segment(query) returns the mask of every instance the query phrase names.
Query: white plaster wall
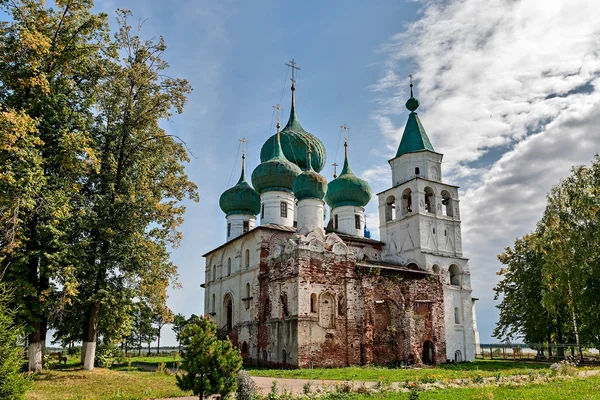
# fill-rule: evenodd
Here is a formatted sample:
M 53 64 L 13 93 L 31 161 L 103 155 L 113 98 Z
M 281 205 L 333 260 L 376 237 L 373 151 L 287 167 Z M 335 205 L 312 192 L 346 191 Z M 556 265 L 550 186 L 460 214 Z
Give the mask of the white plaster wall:
M 205 284 L 205 298 L 204 311 L 207 316 L 213 312 L 212 298 L 214 293 L 216 300 L 215 315 L 210 315 L 219 329 L 226 325 L 226 315 L 224 307 L 224 300 L 227 294 L 232 295 L 233 305 L 233 325 L 243 322 L 255 321 L 256 317 L 255 313 L 258 296 L 258 280 L 260 257 L 260 244 L 262 239 L 261 232 L 257 231 L 252 235 L 248 235 L 247 239 L 229 243 L 217 251 L 209 255 L 206 260 L 209 278 Z M 242 300 L 247 297 L 246 290 L 246 283 L 250 283 L 252 300 Z M 230 258 L 232 262 L 231 274 L 227 275 L 227 263 Z M 215 265 L 217 269 L 217 275 L 215 280 L 212 279 L 212 270 Z M 248 267 L 246 264 L 246 253 L 249 257 Z M 240 342 L 244 341 L 240 336 Z
M 269 191 L 261 194 L 261 225 L 268 224 L 274 224 L 292 227 L 294 223 L 295 213 L 295 198 L 293 193 L 278 191 Z M 282 217 L 280 205 L 283 201 L 287 206 L 287 217 Z M 264 215 L 262 214 L 262 210 L 264 210 Z
M 427 151 L 414 153 L 409 153 L 393 159 L 389 161 L 392 171 L 392 186 L 396 186 L 416 177 L 420 177 L 436 181 L 442 181 L 441 163 L 443 155 Z M 415 175 L 415 168 L 419 167 L 419 174 Z
M 324 210 L 324 203 L 322 200 L 314 199 L 304 199 L 297 202 L 297 233 L 303 235 L 307 234 L 318 228 L 322 230 L 324 226 L 323 214 Z
M 364 227 L 365 223 L 364 208 L 355 206 L 340 206 L 342 207 L 337 207 L 332 210 L 334 221 L 337 214 L 338 220 L 338 225 L 336 231 L 353 236 L 364 237 Z M 360 221 L 360 229 L 356 229 L 355 215 L 359 215 Z
M 447 359 L 454 360 L 456 350 L 460 350 L 464 361 L 473 361 L 475 358 L 475 334 L 473 328 L 474 324 L 473 322 L 471 290 L 464 287 L 445 285 L 444 290 L 445 327 L 446 339 L 446 347 Z M 454 308 L 459 307 L 460 323 L 455 324 Z M 463 284 L 467 279 L 463 275 Z M 470 287 L 470 280 L 467 285 Z
M 480 339 L 477 325 L 476 312 L 476 299 L 472 299 L 472 319 L 474 335 L 474 340 L 475 352 L 476 354 L 481 353 Z
M 245 233 L 243 227 L 244 221 L 248 221 L 249 225 L 249 229 L 247 230 L 252 230 L 255 226 L 256 218 L 254 215 L 238 214 L 226 216 L 227 224 L 230 224 L 229 234 L 225 240 L 229 241 L 238 237 Z

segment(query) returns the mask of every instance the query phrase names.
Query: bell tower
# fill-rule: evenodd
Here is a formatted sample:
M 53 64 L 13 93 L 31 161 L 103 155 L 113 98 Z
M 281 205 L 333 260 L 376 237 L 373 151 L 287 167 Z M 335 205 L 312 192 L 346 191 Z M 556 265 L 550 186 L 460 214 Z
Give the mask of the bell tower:
M 443 182 L 441 171 L 443 155 L 435 151 L 416 112 L 420 104 L 413 94 L 412 75 L 410 85 L 411 96 L 405 104 L 410 113 L 395 157 L 389 161 L 392 171 L 392 187 L 378 194 L 381 240 L 386 243 L 382 257 L 385 261 L 422 270 L 439 276 L 440 282 L 444 287 L 446 339 L 448 360 L 474 360 L 474 338 L 470 275 L 468 260 L 463 257 L 458 187 Z

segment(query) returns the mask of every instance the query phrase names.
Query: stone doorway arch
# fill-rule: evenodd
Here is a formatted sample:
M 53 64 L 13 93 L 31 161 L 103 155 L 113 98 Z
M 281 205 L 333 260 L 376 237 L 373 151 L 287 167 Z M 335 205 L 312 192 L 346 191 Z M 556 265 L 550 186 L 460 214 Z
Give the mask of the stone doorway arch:
M 428 340 L 424 342 L 423 347 L 422 360 L 423 364 L 433 364 L 434 362 L 434 347 L 432 342 Z

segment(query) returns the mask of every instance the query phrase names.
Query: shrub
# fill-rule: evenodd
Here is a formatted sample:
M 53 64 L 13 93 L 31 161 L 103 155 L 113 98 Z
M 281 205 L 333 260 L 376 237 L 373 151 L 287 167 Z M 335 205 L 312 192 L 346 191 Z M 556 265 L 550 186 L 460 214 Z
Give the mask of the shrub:
M 236 376 L 242 365 L 242 359 L 238 350 L 234 349 L 229 340 L 219 340 L 216 336 L 216 327 L 213 321 L 207 316 L 188 323 L 181 334 L 183 348 L 182 353 L 182 369 L 186 371 L 186 374 L 177 375 L 177 386 L 183 390 L 190 390 L 201 399 L 212 394 L 219 394 L 223 399 L 237 389 Z
M 95 366 L 104 368 L 108 368 L 117 362 L 122 355 L 120 349 L 114 345 L 110 344 L 100 344 L 96 351 L 95 362 Z
M 22 350 L 18 342 L 19 337 L 23 334 L 23 330 L 21 326 L 15 324 L 15 318 L 16 310 L 9 308 L 9 302 L 12 295 L 4 286 L 0 284 L 0 399 L 22 400 L 25 399 L 25 393 L 30 385 L 30 381 L 25 375 L 20 372 L 24 362 Z
M 255 383 L 246 370 L 241 370 L 237 375 L 236 379 L 238 388 L 237 393 L 237 400 L 254 400 L 257 396 L 257 387 Z

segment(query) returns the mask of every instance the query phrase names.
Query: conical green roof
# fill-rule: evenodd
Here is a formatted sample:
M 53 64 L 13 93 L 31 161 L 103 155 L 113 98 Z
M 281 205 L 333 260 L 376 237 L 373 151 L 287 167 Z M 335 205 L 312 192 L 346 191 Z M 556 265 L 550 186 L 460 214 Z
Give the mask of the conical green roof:
M 311 155 L 309 151 L 307 158 L 307 168 L 294 180 L 293 189 L 294 194 L 297 200 L 309 199 L 310 198 L 322 200 L 327 190 L 327 180 L 313 169 L 311 165 Z
M 286 125 L 280 133 L 280 139 L 283 152 L 286 158 L 304 170 L 307 165 L 307 160 L 306 156 L 309 141 L 312 149 L 311 165 L 316 172 L 320 172 L 324 167 L 326 160 L 326 151 L 322 142 L 315 136 L 303 129 L 297 117 L 295 109 L 295 98 L 294 91 L 292 91 L 292 101 L 290 115 L 289 119 Z M 275 134 L 263 144 L 261 151 L 261 162 L 267 161 L 272 153 L 275 145 Z
M 257 191 L 250 186 L 246 180 L 245 167 L 245 161 L 243 158 L 242 163 L 242 169 L 240 178 L 237 184 L 223 193 L 220 198 L 219 203 L 220 207 L 227 216 L 235 214 L 242 214 L 257 215 L 260 211 L 260 197 Z
M 412 96 L 412 85 L 411 83 L 411 96 L 406 103 L 406 107 L 410 112 L 405 128 L 401 141 L 396 154 L 396 157 L 409 153 L 423 151 L 435 151 L 416 112 L 415 112 L 419 105 L 419 103 L 417 99 Z
M 333 208 L 344 206 L 358 206 L 363 207 L 367 205 L 371 197 L 371 189 L 367 182 L 360 178 L 354 175 L 350 169 L 348 160 L 347 149 L 346 151 L 344 165 L 341 174 L 335 179 L 329 183 L 325 200 L 328 205 Z
M 264 161 L 256 167 L 252 174 L 252 182 L 256 190 L 260 193 L 271 191 L 282 191 L 291 192 L 294 181 L 298 175 L 302 172 L 297 165 L 287 160 L 281 148 L 280 137 L 279 132 L 276 136 L 275 145 L 268 160 Z

